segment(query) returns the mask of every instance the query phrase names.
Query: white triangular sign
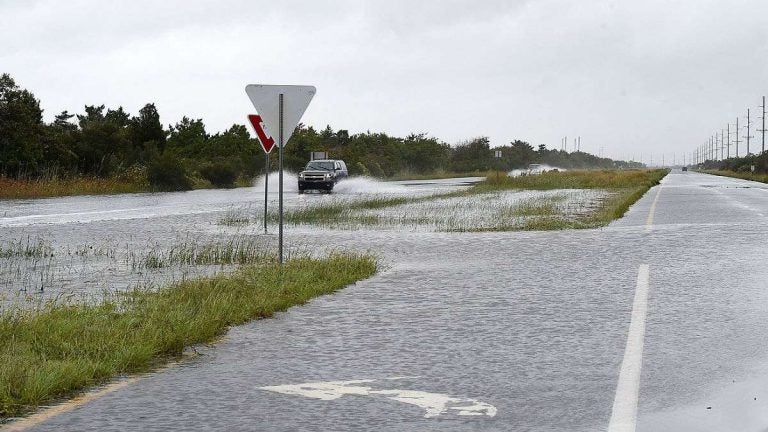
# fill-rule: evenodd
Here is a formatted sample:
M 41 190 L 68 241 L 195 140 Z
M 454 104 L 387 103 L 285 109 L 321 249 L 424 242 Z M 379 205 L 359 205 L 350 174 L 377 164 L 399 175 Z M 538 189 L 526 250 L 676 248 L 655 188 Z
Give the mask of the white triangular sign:
M 246 86 L 245 91 L 261 118 L 266 133 L 275 140 L 275 145 L 279 145 L 279 121 L 280 107 L 279 102 L 281 93 L 283 97 L 283 146 L 287 143 L 316 92 L 315 86 L 281 85 L 269 85 L 251 84 Z

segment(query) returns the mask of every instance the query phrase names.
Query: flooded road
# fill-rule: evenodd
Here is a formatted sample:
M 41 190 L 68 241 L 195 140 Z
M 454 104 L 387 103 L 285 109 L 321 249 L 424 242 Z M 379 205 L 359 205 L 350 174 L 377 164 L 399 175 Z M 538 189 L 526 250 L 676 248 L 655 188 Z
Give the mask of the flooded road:
M 318 244 L 373 251 L 381 257 L 382 270 L 372 278 L 269 319 L 233 328 L 226 338 L 191 359 L 138 380 L 31 426 L 34 431 L 74 430 L 423 431 L 574 431 L 619 430 L 629 423 L 639 431 L 760 431 L 768 428 L 768 326 L 764 325 L 768 304 L 767 291 L 768 185 L 677 171 L 668 176 L 630 209 L 625 218 L 601 230 L 481 233 L 293 228 L 286 231 L 288 243 L 310 249 Z M 256 236 L 259 226 L 224 227 L 216 222 L 234 205 L 258 206 L 258 186 L 249 198 L 243 189 L 153 196 L 71 198 L 4 204 L 0 225 L 5 238 L 40 237 L 77 246 L 90 238 L 108 238 L 120 244 L 174 241 L 180 236 L 223 236 L 227 230 L 249 230 Z M 390 194 L 424 194 L 464 187 L 461 181 L 395 185 Z M 357 199 L 353 193 L 291 198 L 288 207 L 312 199 Z M 66 221 L 73 212 L 88 222 Z

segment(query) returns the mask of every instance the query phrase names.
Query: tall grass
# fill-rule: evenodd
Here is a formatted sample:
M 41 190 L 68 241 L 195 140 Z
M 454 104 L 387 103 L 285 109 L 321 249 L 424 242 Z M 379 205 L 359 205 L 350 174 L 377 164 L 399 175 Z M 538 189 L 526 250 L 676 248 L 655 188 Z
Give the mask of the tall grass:
M 0 176 L 0 199 L 17 199 L 40 198 L 61 196 L 106 194 L 133 193 L 149 191 L 149 185 L 143 182 L 130 181 L 114 178 L 81 177 L 70 179 L 56 179 L 22 180 Z
M 180 356 L 185 347 L 211 340 L 225 332 L 228 326 L 240 324 L 253 319 L 269 317 L 294 305 L 303 304 L 313 297 L 333 292 L 356 281 L 371 276 L 376 270 L 375 260 L 369 256 L 336 254 L 324 259 L 292 259 L 282 267 L 277 264 L 245 267 L 231 274 L 181 282 L 159 291 L 136 290 L 96 305 L 77 304 L 65 305 L 52 303 L 38 310 L 20 309 L 0 315 L 0 417 L 10 417 L 25 412 L 46 401 L 66 396 L 120 374 L 147 371 L 170 358 Z

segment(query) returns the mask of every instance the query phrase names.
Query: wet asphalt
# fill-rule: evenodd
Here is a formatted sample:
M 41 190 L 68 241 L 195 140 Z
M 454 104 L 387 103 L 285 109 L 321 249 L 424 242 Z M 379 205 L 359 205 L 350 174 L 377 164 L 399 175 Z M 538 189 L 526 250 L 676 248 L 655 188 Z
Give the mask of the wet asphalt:
M 768 276 L 768 185 L 675 170 L 630 209 L 625 218 L 598 230 L 494 233 L 446 233 L 336 230 L 287 233 L 288 242 L 314 235 L 321 242 L 379 253 L 384 268 L 374 277 L 268 319 L 233 328 L 224 339 L 174 367 L 144 376 L 127 386 L 48 419 L 28 429 L 35 431 L 81 430 L 406 431 L 597 431 L 608 427 L 626 341 L 639 265 L 649 265 L 650 281 L 637 424 L 637 431 L 768 431 L 768 296 L 765 282 Z M 352 380 L 367 393 L 320 398 L 276 392 L 263 387 Z M 393 398 L 404 391 L 417 391 L 454 398 L 443 413 L 433 415 L 423 406 L 424 394 Z M 478 401 L 495 408 L 494 414 L 464 415 L 454 406 Z M 651 228 L 646 227 L 653 200 L 657 200 Z

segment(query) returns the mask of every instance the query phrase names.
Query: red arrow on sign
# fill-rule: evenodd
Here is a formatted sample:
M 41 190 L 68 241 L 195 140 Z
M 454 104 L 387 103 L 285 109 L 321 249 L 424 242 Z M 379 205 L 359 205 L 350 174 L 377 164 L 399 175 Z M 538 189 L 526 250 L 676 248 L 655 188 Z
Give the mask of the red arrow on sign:
M 262 147 L 266 153 L 270 153 L 275 146 L 275 142 L 273 138 L 268 136 L 265 132 L 262 125 L 262 120 L 260 116 L 255 114 L 249 114 L 248 119 L 253 127 Z

